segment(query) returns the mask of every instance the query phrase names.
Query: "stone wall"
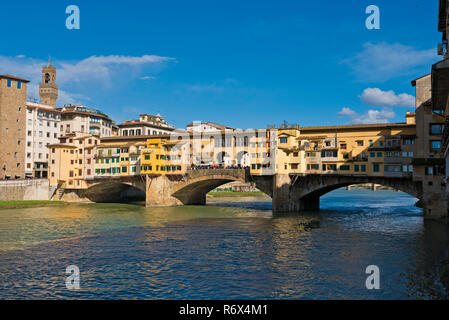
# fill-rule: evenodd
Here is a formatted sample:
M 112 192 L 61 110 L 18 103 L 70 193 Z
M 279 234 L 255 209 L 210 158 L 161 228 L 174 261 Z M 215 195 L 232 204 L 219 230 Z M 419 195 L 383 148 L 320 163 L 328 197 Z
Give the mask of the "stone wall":
M 27 200 L 49 200 L 50 193 L 49 192 L 49 183 L 47 179 L 40 179 L 36 180 L 18 180 L 0 181 L 0 201 Z

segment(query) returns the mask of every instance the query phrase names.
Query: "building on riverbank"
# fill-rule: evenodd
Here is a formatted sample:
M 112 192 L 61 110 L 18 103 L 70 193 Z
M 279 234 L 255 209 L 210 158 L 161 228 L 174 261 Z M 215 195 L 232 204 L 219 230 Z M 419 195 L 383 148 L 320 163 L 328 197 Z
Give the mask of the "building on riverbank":
M 59 143 L 49 145 L 50 154 L 49 161 L 49 178 L 50 186 L 71 189 L 85 189 L 87 186 L 87 181 L 94 179 L 94 172 L 95 168 L 94 163 L 95 147 L 99 144 L 100 138 L 97 136 L 79 132 L 65 134 L 59 137 Z
M 168 134 L 174 131 L 175 127 L 167 123 L 164 117 L 159 115 L 141 114 L 137 120 L 127 120 L 122 123 L 118 125 L 118 136 L 136 136 L 157 135 Z
M 442 35 L 442 41 L 438 48 L 439 54 L 443 56 L 443 60 L 433 65 L 432 70 L 431 88 L 433 94 L 430 108 L 435 111 L 443 118 L 441 122 L 442 124 L 441 151 L 444 157 L 445 177 L 446 188 L 448 195 L 448 202 L 449 200 L 449 100 L 448 102 L 449 93 L 449 24 L 448 16 L 449 12 L 449 6 L 447 1 L 439 0 L 439 9 L 438 30 Z
M 0 144 L 2 149 L 0 153 L 0 179 L 7 179 L 24 178 L 25 174 L 25 166 L 26 126 L 26 116 L 27 110 L 26 106 L 27 88 L 28 80 L 11 75 L 0 75 Z
M 62 135 L 77 132 L 105 137 L 112 136 L 113 134 L 113 128 L 114 122 L 106 114 L 99 110 L 80 105 L 66 105 L 57 109 L 61 114 L 60 132 Z
M 53 107 L 48 105 L 44 105 L 36 103 L 27 102 L 26 125 L 25 176 L 29 178 L 48 178 L 48 162 L 49 158 L 48 145 L 50 145 L 58 142 L 58 137 L 60 133 L 59 128 L 61 117 L 60 112 Z

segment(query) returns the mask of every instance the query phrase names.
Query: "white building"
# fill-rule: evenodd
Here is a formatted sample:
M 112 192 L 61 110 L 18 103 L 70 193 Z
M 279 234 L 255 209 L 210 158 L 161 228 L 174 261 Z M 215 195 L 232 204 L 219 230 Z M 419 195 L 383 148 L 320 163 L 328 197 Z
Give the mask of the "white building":
M 234 132 L 235 128 L 230 127 L 211 122 L 206 122 L 196 121 L 192 123 L 191 123 L 186 126 L 186 130 L 189 132 L 205 132 L 203 133 L 211 132 L 222 131 L 226 131 L 230 130 Z
M 127 120 L 122 123 L 118 125 L 119 129 L 119 136 L 131 136 L 154 135 L 169 134 L 175 130 L 174 126 L 169 125 L 166 121 L 165 118 L 159 115 L 141 114 L 138 120 Z
M 25 177 L 43 178 L 47 178 L 49 152 L 48 151 L 47 145 L 58 142 L 59 128 L 59 124 L 61 119 L 60 112 L 51 106 L 31 102 L 27 102 L 26 127 L 25 165 Z
M 71 105 L 56 109 L 61 112 L 61 118 L 60 131 L 61 135 L 76 132 L 86 133 L 103 137 L 107 137 L 112 136 L 113 126 L 113 121 L 105 114 L 98 110 L 79 105 L 74 106 Z

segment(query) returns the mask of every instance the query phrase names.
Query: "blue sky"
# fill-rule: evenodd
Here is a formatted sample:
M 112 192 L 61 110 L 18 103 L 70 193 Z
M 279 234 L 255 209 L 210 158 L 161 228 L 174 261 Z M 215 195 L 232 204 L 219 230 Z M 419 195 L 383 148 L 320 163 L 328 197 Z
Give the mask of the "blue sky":
M 438 0 L 266 1 L 262 0 L 190 1 L 62 1 L 2 2 L 0 14 L 0 27 L 3 31 L 0 46 L 0 72 L 32 79 L 29 94 L 35 96 L 42 66 L 51 54 L 53 64 L 58 68 L 57 80 L 61 93 L 57 104 L 80 103 L 104 111 L 117 121 L 136 118 L 140 113 L 163 114 L 170 123 L 182 128 L 191 121 L 212 121 L 239 128 L 265 128 L 267 124 L 297 123 L 302 126 L 378 122 L 403 122 L 406 110 L 413 110 L 414 89 L 410 84 L 411 80 L 430 72 L 430 65 L 439 60 L 435 49 L 441 37 L 437 30 Z M 74 3 L 80 7 L 80 30 L 69 30 L 65 27 L 66 7 Z M 366 30 L 366 7 L 372 3 L 380 8 L 380 30 Z

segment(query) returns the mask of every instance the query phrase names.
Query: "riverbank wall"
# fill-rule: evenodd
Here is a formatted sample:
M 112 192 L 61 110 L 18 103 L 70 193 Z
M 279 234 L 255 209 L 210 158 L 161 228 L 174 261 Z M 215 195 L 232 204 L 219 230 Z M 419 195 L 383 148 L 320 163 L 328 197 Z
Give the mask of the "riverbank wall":
M 28 200 L 50 200 L 50 192 L 49 183 L 48 179 L 31 179 L 29 180 L 6 180 L 0 181 L 0 201 Z

